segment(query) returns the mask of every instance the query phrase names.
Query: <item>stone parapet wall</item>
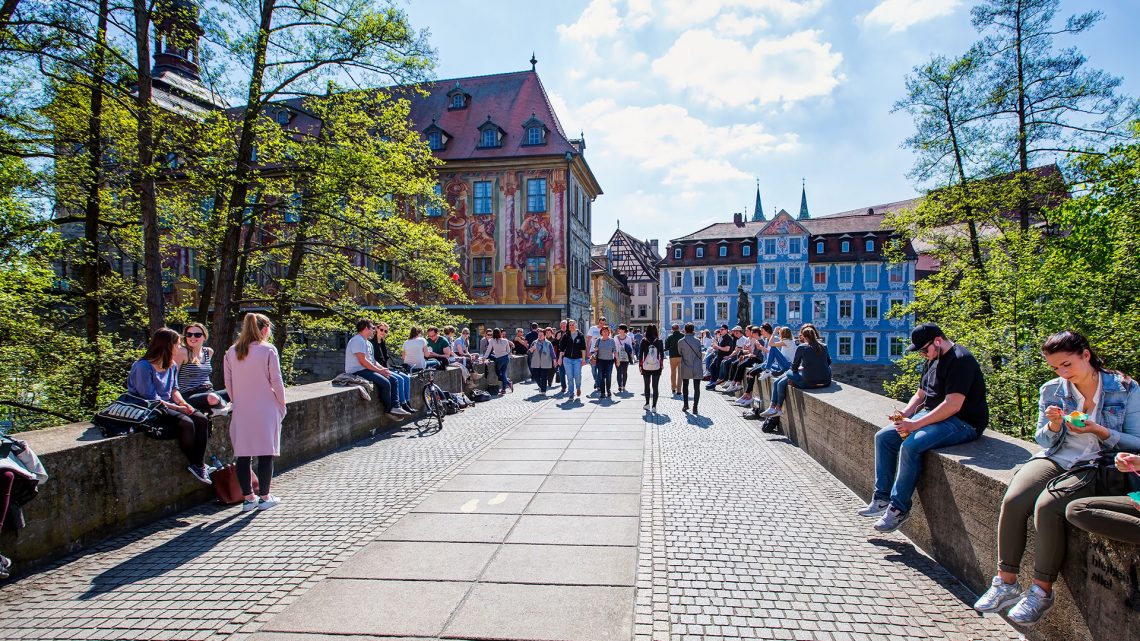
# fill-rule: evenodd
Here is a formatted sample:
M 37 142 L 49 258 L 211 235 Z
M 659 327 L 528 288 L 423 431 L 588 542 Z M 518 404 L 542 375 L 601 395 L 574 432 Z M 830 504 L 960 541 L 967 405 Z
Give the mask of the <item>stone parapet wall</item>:
M 106 439 L 89 423 L 77 423 L 20 434 L 40 456 L 50 476 L 37 497 L 24 508 L 27 526 L 16 535 L 0 535 L 0 549 L 22 566 L 37 566 L 213 498 L 213 489 L 193 479 L 175 441 L 157 441 L 141 433 Z M 341 449 L 371 434 L 394 428 L 398 423 L 386 417 L 374 391 L 366 401 L 355 387 L 339 388 L 326 381 L 286 388 L 287 414 L 282 424 L 281 453 L 276 465 L 281 470 Z M 233 459 L 228 436 L 228 419 L 215 419 L 207 453 L 228 462 Z M 460 371 L 453 367 L 436 375 L 436 382 L 447 391 L 462 392 Z M 413 379 L 411 404 L 418 409 L 422 406 L 422 385 Z
M 884 394 L 884 383 L 892 378 L 900 371 L 896 365 L 866 364 L 859 364 L 839 362 L 833 362 L 832 367 L 833 379 L 876 394 Z
M 984 592 L 997 568 L 996 530 L 1003 496 L 1016 469 L 1038 450 L 1036 445 L 989 431 L 976 441 L 926 454 L 913 513 L 901 530 L 917 545 L 977 593 Z M 1110 541 L 1069 527 L 1068 551 L 1061 579 L 1056 585 L 1057 604 L 1042 622 L 1025 632 L 1030 641 L 1064 641 L 1089 640 L 1140 641 L 1140 547 Z M 904 404 L 839 382 L 828 389 L 802 391 L 790 387 L 782 422 L 788 438 L 866 501 L 872 495 L 875 465 L 874 436 L 892 411 Z M 1020 574 L 1025 585 L 1032 576 L 1033 550 L 1032 519 L 1030 540 Z M 770 401 L 770 380 L 757 384 L 756 394 Z M 868 538 L 877 535 L 868 524 Z

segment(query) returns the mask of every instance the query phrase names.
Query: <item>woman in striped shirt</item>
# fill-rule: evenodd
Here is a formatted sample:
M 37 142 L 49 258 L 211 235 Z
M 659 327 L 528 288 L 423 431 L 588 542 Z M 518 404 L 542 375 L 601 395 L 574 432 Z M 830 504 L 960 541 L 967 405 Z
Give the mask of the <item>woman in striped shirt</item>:
M 209 336 L 204 324 L 195 322 L 186 326 L 183 336 L 184 345 L 180 345 L 176 351 L 174 360 L 178 367 L 177 387 L 180 393 L 190 405 L 201 412 L 221 415 L 229 413 L 230 409 L 228 393 L 224 390 L 215 391 L 211 382 L 213 350 L 204 345 Z

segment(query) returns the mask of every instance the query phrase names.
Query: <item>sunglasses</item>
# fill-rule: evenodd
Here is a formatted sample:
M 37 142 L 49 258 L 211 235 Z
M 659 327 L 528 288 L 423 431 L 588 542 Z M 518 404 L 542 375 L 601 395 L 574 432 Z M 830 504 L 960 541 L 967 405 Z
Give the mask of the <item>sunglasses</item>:
M 198 332 L 188 332 L 183 335 L 188 338 L 200 338 L 204 337 L 204 333 Z
M 387 329 L 376 329 L 375 331 L 379 333 L 388 333 L 389 330 Z

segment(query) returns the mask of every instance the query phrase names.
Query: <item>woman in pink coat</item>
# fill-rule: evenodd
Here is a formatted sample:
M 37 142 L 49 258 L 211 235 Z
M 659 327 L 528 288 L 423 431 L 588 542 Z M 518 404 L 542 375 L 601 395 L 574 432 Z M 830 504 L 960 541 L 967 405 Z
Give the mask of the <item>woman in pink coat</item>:
M 229 349 L 224 357 L 224 380 L 231 399 L 232 409 L 229 427 L 231 442 L 236 458 L 236 473 L 245 498 L 242 511 L 265 510 L 275 506 L 281 501 L 269 493 L 273 469 L 273 457 L 280 455 L 281 422 L 286 413 L 284 388 L 277 349 L 268 341 L 273 326 L 268 318 L 262 314 L 246 313 L 238 339 Z M 260 497 L 255 496 L 252 490 L 251 467 L 254 456 L 258 457 L 258 477 Z

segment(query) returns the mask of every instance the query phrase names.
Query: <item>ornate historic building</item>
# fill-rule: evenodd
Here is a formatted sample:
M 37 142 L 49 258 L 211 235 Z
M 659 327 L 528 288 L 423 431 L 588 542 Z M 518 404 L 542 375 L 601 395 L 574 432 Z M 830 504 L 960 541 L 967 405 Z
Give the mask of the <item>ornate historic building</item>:
M 661 259 L 658 250 L 658 240 L 654 239 L 642 241 L 621 230 L 619 225 L 606 246 L 610 254 L 614 270 L 623 273 L 628 280 L 631 296 L 626 322 L 633 328 L 641 329 L 650 324 L 660 324 L 660 285 L 657 265 Z
M 903 354 L 913 319 L 908 317 L 886 318 L 889 309 L 912 301 L 917 257 L 911 245 L 882 225 L 886 212 L 914 206 L 916 199 L 812 218 L 808 210 L 804 191 L 798 218 L 781 209 L 772 220 L 765 220 L 760 208 L 752 222 L 737 213 L 732 223 L 717 223 L 670 242 L 660 266 L 663 322 L 693 322 L 700 328 L 737 324 L 737 286 L 748 294 L 752 324 L 765 322 L 797 328 L 807 322 L 813 323 L 830 346 L 833 358 L 840 363 L 886 365 Z M 890 263 L 883 252 L 892 243 L 901 242 L 906 261 Z
M 563 130 L 534 67 L 534 58 L 529 71 L 445 80 L 421 85 L 427 96 L 412 96 L 412 119 L 444 166 L 439 170 L 439 189 L 449 205 L 445 210 L 427 211 L 442 233 L 457 244 L 461 258 L 461 282 L 475 304 L 457 308 L 475 324 L 518 326 L 533 320 L 551 324 L 566 316 L 586 322 L 590 307 L 591 235 L 592 202 L 603 192 L 584 157 L 584 138 L 570 139 Z

